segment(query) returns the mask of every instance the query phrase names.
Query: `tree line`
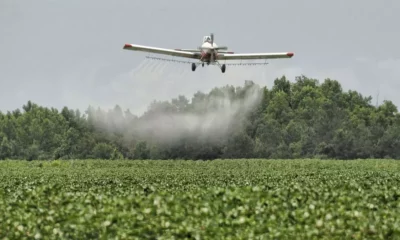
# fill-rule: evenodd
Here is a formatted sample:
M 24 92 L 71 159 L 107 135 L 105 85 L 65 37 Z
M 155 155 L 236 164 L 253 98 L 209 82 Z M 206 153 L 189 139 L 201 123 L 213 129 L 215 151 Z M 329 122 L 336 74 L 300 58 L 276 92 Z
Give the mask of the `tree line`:
M 246 81 L 243 86 L 226 86 L 212 89 L 209 93 L 196 92 L 191 100 L 181 95 L 169 101 L 153 101 L 141 116 L 136 116 L 128 110 L 124 111 L 117 105 L 108 111 L 90 106 L 84 113 L 65 107 L 61 109 L 43 107 L 29 101 L 19 109 L 7 113 L 0 112 L 0 159 L 87 159 L 91 158 L 110 159 L 206 159 L 229 158 L 261 158 L 284 159 L 301 158 L 346 159 L 369 158 L 400 158 L 400 117 L 396 106 L 390 100 L 378 105 L 371 104 L 372 97 L 365 97 L 353 90 L 345 91 L 337 80 L 326 79 L 321 83 L 316 79 L 299 76 L 292 83 L 285 76 L 276 78 L 272 87 L 261 87 L 251 81 Z

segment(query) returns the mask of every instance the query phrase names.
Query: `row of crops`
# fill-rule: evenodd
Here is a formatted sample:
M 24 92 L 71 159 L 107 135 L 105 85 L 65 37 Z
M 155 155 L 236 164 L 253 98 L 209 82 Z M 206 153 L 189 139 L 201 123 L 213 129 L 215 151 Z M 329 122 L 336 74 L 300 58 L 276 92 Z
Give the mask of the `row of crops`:
M 318 160 L 248 160 L 182 161 L 77 160 L 65 161 L 0 161 L 0 239 L 261 239 L 349 239 L 383 239 L 400 238 L 400 162 L 391 160 L 326 161 Z

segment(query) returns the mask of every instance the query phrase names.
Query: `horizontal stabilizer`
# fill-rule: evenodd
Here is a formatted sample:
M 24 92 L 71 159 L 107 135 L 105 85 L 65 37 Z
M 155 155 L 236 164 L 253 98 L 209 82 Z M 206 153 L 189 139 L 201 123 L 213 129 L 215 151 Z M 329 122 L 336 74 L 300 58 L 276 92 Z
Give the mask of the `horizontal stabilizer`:
M 177 51 L 193 52 L 200 52 L 200 50 L 198 49 L 174 49 Z
M 219 46 L 215 48 L 213 48 L 219 51 L 220 50 L 228 50 L 228 47 L 226 46 Z

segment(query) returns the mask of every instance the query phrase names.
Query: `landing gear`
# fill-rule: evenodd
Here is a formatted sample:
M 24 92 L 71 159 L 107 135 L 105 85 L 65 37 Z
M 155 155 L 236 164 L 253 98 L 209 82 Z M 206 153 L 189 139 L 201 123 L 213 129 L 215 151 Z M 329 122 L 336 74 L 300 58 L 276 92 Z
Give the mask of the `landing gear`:
M 205 64 L 210 65 L 210 64 L 214 65 L 215 64 L 219 66 L 223 74 L 224 72 L 225 74 L 226 69 L 226 65 L 224 64 L 221 65 L 218 61 L 217 61 L 210 63 L 211 62 L 206 62 L 192 63 L 191 65 L 192 71 L 195 71 L 197 67 L 197 66 L 201 64 L 202 66 L 203 68 Z

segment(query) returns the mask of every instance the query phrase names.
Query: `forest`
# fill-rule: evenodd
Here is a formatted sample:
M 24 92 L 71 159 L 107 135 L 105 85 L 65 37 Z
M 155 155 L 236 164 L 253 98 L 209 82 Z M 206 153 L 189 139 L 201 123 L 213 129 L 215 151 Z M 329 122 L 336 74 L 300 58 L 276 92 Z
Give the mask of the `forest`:
M 0 112 L 0 159 L 46 160 L 57 159 L 186 159 L 203 160 L 236 158 L 292 159 L 307 158 L 329 159 L 400 158 L 400 118 L 397 107 L 390 101 L 384 101 L 379 105 L 371 103 L 373 97 L 367 97 L 353 90 L 344 91 L 339 81 L 327 78 L 323 82 L 304 76 L 297 76 L 294 81 L 290 81 L 285 76 L 275 79 L 273 86 L 260 86 L 251 81 L 245 81 L 243 86 L 230 86 L 216 87 L 208 93 L 198 92 L 190 99 L 182 95 L 168 101 L 153 100 L 142 115 L 137 116 L 117 105 L 112 109 L 107 110 L 91 106 L 84 112 L 66 107 L 60 109 L 44 107 L 29 101 L 19 109 L 9 112 Z

